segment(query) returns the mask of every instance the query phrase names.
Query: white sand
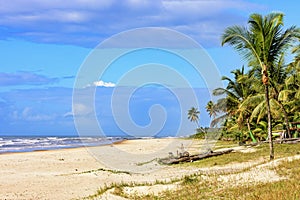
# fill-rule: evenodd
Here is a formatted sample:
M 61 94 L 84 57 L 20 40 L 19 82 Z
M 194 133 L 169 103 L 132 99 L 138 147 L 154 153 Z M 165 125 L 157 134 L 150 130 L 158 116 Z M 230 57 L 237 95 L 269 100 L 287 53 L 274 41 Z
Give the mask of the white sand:
M 287 159 L 300 159 L 300 155 L 289 158 L 280 159 L 265 163 L 267 161 L 261 160 L 244 163 L 234 163 L 224 166 L 217 166 L 206 168 L 200 168 L 172 166 L 162 166 L 157 163 L 157 158 L 167 157 L 171 151 L 175 156 L 178 151 L 186 150 L 193 154 L 200 152 L 202 146 L 201 141 L 197 140 L 173 139 L 145 139 L 143 140 L 131 140 L 125 141 L 120 144 L 86 148 L 67 149 L 35 152 L 21 153 L 0 154 L 0 199 L 79 199 L 96 193 L 98 188 L 115 183 L 119 183 L 123 182 L 130 183 L 154 183 L 156 180 L 161 181 L 167 181 L 195 173 L 202 174 L 201 176 L 209 178 L 207 175 L 214 173 L 219 174 L 223 172 L 234 172 L 230 174 L 218 176 L 218 180 L 226 183 L 230 182 L 241 184 L 248 182 L 255 182 L 276 181 L 282 179 L 269 168 L 275 166 Z M 157 194 L 163 190 L 172 190 L 178 188 L 176 184 L 132 187 L 125 187 L 125 193 L 135 193 L 141 194 L 145 192 Z M 108 191 L 97 199 L 123 199 Z M 251 152 L 252 150 L 239 147 L 235 147 L 236 151 L 247 152 Z M 250 171 L 234 173 L 235 172 L 250 167 Z M 118 172 L 110 171 L 112 170 L 118 170 Z
M 153 182 L 156 180 L 169 180 L 173 178 L 182 176 L 182 172 L 177 172 L 177 168 L 160 166 L 154 159 L 168 156 L 168 152 L 171 151 L 175 154 L 178 149 L 179 151 L 182 143 L 185 147 L 189 146 L 197 150 L 200 144 L 193 144 L 193 140 L 167 139 L 146 139 L 144 140 L 131 140 L 123 142 L 119 144 L 88 148 L 82 148 L 20 153 L 0 154 L 0 199 L 72 199 L 85 197 L 96 193 L 99 188 L 112 183 L 125 182 Z M 111 169 L 131 172 L 131 174 L 121 173 L 114 173 L 107 171 L 96 170 L 100 168 Z M 141 165 L 144 161 L 146 164 Z M 154 160 L 148 163 L 146 162 Z

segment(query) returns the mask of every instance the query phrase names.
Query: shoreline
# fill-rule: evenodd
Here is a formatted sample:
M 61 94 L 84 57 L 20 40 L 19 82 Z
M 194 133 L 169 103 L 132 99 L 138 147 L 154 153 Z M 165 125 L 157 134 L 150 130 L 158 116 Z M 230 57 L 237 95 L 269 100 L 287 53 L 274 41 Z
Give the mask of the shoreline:
M 123 142 L 129 140 L 134 140 L 155 139 L 181 139 L 184 137 L 157 137 L 159 138 L 151 137 L 125 137 L 123 138 L 118 136 L 114 137 L 67 137 L 63 136 L 55 137 L 47 137 L 49 136 L 41 137 L 28 137 L 6 136 L 2 136 L 2 138 L 16 139 L 20 142 L 23 138 L 28 141 L 28 138 L 33 139 L 46 139 L 51 138 L 53 142 L 54 138 L 59 139 L 57 140 L 63 139 L 67 139 L 82 140 L 91 138 L 96 139 L 103 139 L 102 143 L 98 141 L 96 142 L 91 142 L 91 144 L 85 143 L 84 142 L 80 143 L 73 143 L 64 144 L 67 146 L 43 146 L 42 144 L 39 146 L 19 146 L 15 143 L 16 147 L 6 147 L 6 144 L 0 144 L 0 150 L 2 146 L 8 150 L 1 152 L 0 151 L 0 156 L 5 154 L 20 153 L 32 152 L 49 151 L 63 149 L 84 148 L 103 146 L 110 145 L 115 145 Z M 25 149 L 15 149 L 14 148 L 23 148 Z M 10 143 L 9 143 L 9 145 L 15 145 Z M 3 141 L 4 140 L 0 140 L 0 142 Z M 14 149 L 8 149 L 12 148 Z
M 68 150 L 84 148 L 107 146 L 120 144 L 125 141 L 127 140 L 125 139 L 123 140 L 122 140 L 110 143 L 111 144 L 107 144 L 89 145 L 84 145 L 73 147 L 55 147 L 47 149 L 30 150 L 22 151 L 16 151 L 0 152 L 0 157 L 1 155 L 14 154 L 22 154 L 26 153 L 43 152 L 53 151 L 64 150 Z

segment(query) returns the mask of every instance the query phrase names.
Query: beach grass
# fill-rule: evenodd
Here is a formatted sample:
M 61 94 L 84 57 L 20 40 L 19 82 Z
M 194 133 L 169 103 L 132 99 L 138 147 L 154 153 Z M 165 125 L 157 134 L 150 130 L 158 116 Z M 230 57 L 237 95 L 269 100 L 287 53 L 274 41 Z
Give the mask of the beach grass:
M 248 184 L 233 186 L 229 183 L 225 184 L 218 181 L 218 174 L 211 175 L 209 179 L 203 179 L 201 175 L 185 176 L 182 180 L 183 183 L 179 189 L 175 191 L 170 191 L 162 192 L 158 197 L 150 194 L 143 196 L 133 196 L 132 199 L 240 199 L 255 200 L 259 199 L 264 200 L 282 200 L 287 199 L 296 200 L 300 199 L 300 186 L 299 182 L 300 178 L 300 160 L 295 160 L 291 161 L 284 161 L 276 167 L 270 167 L 280 176 L 285 178 L 279 181 L 253 184 Z M 193 165 L 199 167 L 215 166 L 216 164 L 225 165 L 234 162 L 248 162 L 252 160 L 256 160 L 259 158 L 268 158 L 268 144 L 263 144 L 254 148 L 258 150 L 250 153 L 234 153 L 210 158 L 193 163 L 183 164 L 181 165 Z M 294 155 L 300 154 L 300 144 L 275 144 L 275 151 L 278 159 Z M 244 171 L 251 170 L 251 168 L 247 168 L 242 170 Z M 235 171 L 234 173 L 240 173 L 243 171 Z
M 269 146 L 267 143 L 263 143 L 259 145 L 258 144 L 255 148 L 254 146 L 255 152 L 253 152 L 249 151 L 248 153 L 238 152 L 233 152 L 229 154 L 224 154 L 220 156 L 207 158 L 207 159 L 200 160 L 192 163 L 184 163 L 179 165 L 184 166 L 205 167 L 211 167 L 216 165 L 221 166 L 234 163 L 240 163 L 252 161 L 260 159 L 263 160 L 268 160 L 269 158 Z M 276 158 L 280 158 L 292 155 L 300 154 L 300 145 L 298 144 L 293 145 L 291 144 L 274 144 L 274 146 Z M 220 142 L 219 144 L 219 148 L 224 147 L 222 148 L 233 147 L 231 142 L 228 143 L 230 144 L 226 144 L 226 142 Z
M 186 163 L 177 165 L 174 167 L 195 167 L 200 168 L 218 166 L 225 166 L 230 164 L 252 162 L 260 160 L 257 164 L 231 171 L 217 171 L 211 174 L 197 173 L 190 175 L 186 175 L 179 179 L 173 180 L 169 182 L 143 183 L 145 184 L 138 183 L 130 184 L 126 183 L 112 185 L 108 187 L 100 189 L 92 198 L 104 193 L 109 189 L 114 189 L 114 194 L 125 198 L 134 199 L 192 199 L 248 199 L 252 200 L 261 199 L 271 200 L 276 199 L 296 199 L 294 200 L 300 199 L 300 186 L 299 182 L 300 178 L 300 160 L 285 161 L 285 160 L 276 165 L 270 165 L 267 169 L 275 172 L 280 178 L 279 180 L 268 182 L 268 180 L 261 182 L 246 182 L 242 184 L 237 184 L 230 182 L 219 181 L 219 176 L 240 174 L 249 172 L 256 166 L 264 164 L 268 164 L 268 144 L 262 144 L 251 148 L 256 150 L 246 153 L 236 152 L 206 159 L 191 163 Z M 143 195 L 137 194 L 127 194 L 124 190 L 125 187 L 133 187 L 145 185 L 166 184 L 171 184 L 173 183 L 179 184 L 176 190 L 169 190 L 163 191 L 157 194 L 147 194 Z M 300 144 L 274 144 L 276 158 L 284 158 L 300 154 Z M 233 145 L 230 143 L 223 142 L 218 144 L 220 146 L 228 146 Z M 254 179 L 261 174 L 252 175 Z
M 299 181 L 300 175 L 299 160 L 295 160 L 290 162 L 284 162 L 275 168 L 276 172 L 282 176 L 286 177 L 286 179 L 275 182 L 252 184 L 248 184 L 237 186 L 231 186 L 228 184 L 218 182 L 217 177 L 211 177 L 208 181 L 207 179 L 203 180 L 199 176 L 193 177 L 186 177 L 183 179 L 183 183 L 180 188 L 175 191 L 166 191 L 157 196 L 149 194 L 142 196 L 132 196 L 131 199 L 164 199 L 168 200 L 175 199 L 183 200 L 190 199 L 233 199 L 262 200 L 284 200 L 288 199 L 292 200 L 296 200 L 300 199 L 300 192 L 299 194 L 300 186 Z

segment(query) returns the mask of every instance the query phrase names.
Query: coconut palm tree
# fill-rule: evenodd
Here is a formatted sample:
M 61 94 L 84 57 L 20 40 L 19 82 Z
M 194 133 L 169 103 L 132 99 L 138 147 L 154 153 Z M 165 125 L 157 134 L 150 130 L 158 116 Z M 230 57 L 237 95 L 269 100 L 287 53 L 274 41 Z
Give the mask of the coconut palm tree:
M 248 75 L 244 71 L 244 67 L 240 70 L 238 69 L 231 72 L 234 76 L 234 79 L 231 79 L 225 76 L 221 79 L 227 81 L 227 85 L 226 88 L 218 88 L 213 91 L 213 94 L 217 96 L 220 95 L 226 95 L 225 97 L 218 100 L 215 106 L 220 110 L 222 110 L 225 114 L 220 117 L 232 118 L 229 121 L 234 123 L 227 123 L 228 126 L 227 129 L 232 131 L 236 131 L 242 134 L 242 130 L 246 123 L 251 138 L 252 138 L 253 142 L 257 142 L 253 135 L 250 128 L 249 120 L 252 110 L 251 108 L 255 106 L 248 107 L 249 105 L 241 107 L 241 104 L 250 96 L 256 92 L 254 89 L 256 80 L 251 78 L 249 74 L 253 74 L 250 71 Z M 213 124 L 220 119 L 217 118 L 213 120 Z
M 238 69 L 231 72 L 234 76 L 234 79 L 230 79 L 229 77 L 223 76 L 222 79 L 223 81 L 227 81 L 227 85 L 226 88 L 218 88 L 213 91 L 213 95 L 217 96 L 222 95 L 226 95 L 226 96 L 218 100 L 215 106 L 217 110 L 225 112 L 227 117 L 233 116 L 237 114 L 237 112 L 238 108 L 242 101 L 250 95 L 255 92 L 253 89 L 254 84 L 249 75 L 244 73 L 244 68 L 243 66 L 241 70 Z
M 289 74 L 287 70 L 287 66 L 284 62 L 284 53 L 282 53 L 278 62 L 273 65 L 270 65 L 270 67 L 269 71 L 273 72 L 269 75 L 270 90 L 269 94 L 270 98 L 270 101 L 272 101 L 273 107 L 271 105 L 271 115 L 274 113 L 278 115 L 278 114 L 279 113 L 275 111 L 280 111 L 282 112 L 286 127 L 288 136 L 291 137 L 289 126 L 289 121 L 287 109 L 283 102 L 279 99 L 279 95 L 280 91 L 284 89 L 285 85 L 285 82 Z M 266 111 L 266 107 L 264 102 L 260 101 L 258 105 L 254 111 L 254 108 L 252 114 L 251 118 L 257 118 L 257 123 L 262 117 L 260 116 L 264 116 L 268 113 L 264 113 L 260 111 Z M 259 94 L 257 94 L 254 96 L 250 97 L 249 101 L 244 104 L 249 104 L 250 101 L 251 104 L 259 99 L 263 98 L 263 94 L 260 92 L 264 90 L 257 90 Z M 253 74 L 254 78 L 261 79 L 262 75 L 260 72 L 260 70 L 256 68 Z M 255 114 L 259 114 L 256 117 Z
M 284 64 L 284 55 L 283 53 L 277 64 L 271 67 L 272 74 L 270 74 L 270 84 L 273 90 L 273 97 L 276 102 L 279 106 L 281 111 L 283 112 L 284 118 L 285 123 L 288 136 L 291 137 L 290 129 L 289 124 L 288 114 L 287 110 L 284 105 L 280 98 L 279 100 L 279 95 L 280 91 L 284 89 L 285 83 L 286 80 L 288 76 L 287 65 Z
M 191 122 L 195 122 L 197 124 L 197 128 L 199 128 L 199 119 L 200 111 L 198 111 L 198 109 L 194 107 L 193 107 L 189 110 L 188 111 L 188 118 Z
M 286 79 L 285 82 L 284 89 L 281 90 L 278 96 L 278 98 L 289 110 L 290 116 L 292 120 L 299 121 L 300 119 L 300 62 L 296 60 L 295 61 L 291 63 L 288 67 L 289 74 Z
M 206 108 L 207 113 L 208 111 L 209 116 L 215 118 L 217 114 L 217 110 L 215 105 L 211 100 L 207 103 Z
M 269 72 L 270 66 L 277 62 L 280 56 L 291 44 L 297 36 L 297 30 L 295 26 L 290 27 L 284 31 L 282 28 L 283 24 L 283 13 L 271 13 L 263 17 L 261 14 L 252 14 L 248 21 L 249 27 L 235 26 L 228 27 L 224 32 L 222 36 L 222 45 L 227 44 L 231 45 L 249 61 L 249 66 L 260 69 L 262 74 L 262 82 L 264 86 L 265 101 L 267 109 L 268 127 L 268 134 L 270 149 L 270 160 L 274 159 L 274 151 L 272 137 L 272 121 L 269 97 Z

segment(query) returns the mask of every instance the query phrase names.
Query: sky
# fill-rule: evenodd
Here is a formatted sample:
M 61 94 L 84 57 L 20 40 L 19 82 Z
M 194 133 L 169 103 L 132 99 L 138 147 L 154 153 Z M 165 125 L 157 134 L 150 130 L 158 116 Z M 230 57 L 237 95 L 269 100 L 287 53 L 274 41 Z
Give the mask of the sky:
M 199 122 L 201 126 L 209 126 L 210 119 L 205 110 L 206 103 L 212 98 L 209 91 L 220 84 L 221 75 L 230 76 L 231 71 L 247 64 L 231 47 L 220 45 L 220 37 L 225 28 L 232 25 L 246 25 L 250 13 L 266 14 L 273 11 L 285 12 L 285 28 L 294 25 L 299 26 L 298 1 L 264 0 L 105 0 L 25 0 L 0 0 L 0 135 L 44 136 L 48 135 L 145 136 L 179 136 L 193 133 L 197 125 L 187 120 L 186 115 L 188 107 L 196 106 L 201 112 Z M 193 52 L 183 51 L 183 47 L 188 49 L 195 46 L 200 56 L 191 56 Z M 192 65 L 203 60 L 198 69 Z M 150 46 L 155 48 L 144 48 Z

